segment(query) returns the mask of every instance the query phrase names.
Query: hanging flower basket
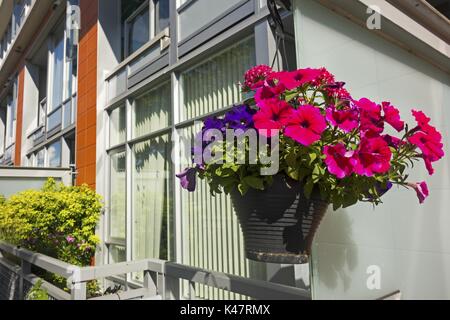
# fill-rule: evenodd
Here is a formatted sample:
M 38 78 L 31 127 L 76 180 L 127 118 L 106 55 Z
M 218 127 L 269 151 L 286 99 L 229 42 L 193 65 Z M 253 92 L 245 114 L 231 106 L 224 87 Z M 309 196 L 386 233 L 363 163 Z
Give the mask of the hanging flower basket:
M 320 192 L 313 192 L 308 200 L 305 196 L 302 186 L 292 179 L 283 175 L 276 175 L 272 185 L 265 190 L 250 189 L 243 197 L 236 189 L 231 192 L 231 198 L 243 232 L 246 254 L 249 259 L 266 262 L 289 264 L 296 264 L 307 263 L 315 233 L 330 204 L 320 198 Z
M 401 120 L 399 110 L 388 102 L 376 103 L 366 98 L 355 100 L 344 87 L 345 83 L 336 81 L 334 76 L 325 69 L 301 69 L 290 72 L 274 72 L 267 66 L 257 66 L 246 73 L 242 91 L 247 98 L 242 105 L 237 105 L 221 117 L 210 117 L 204 121 L 202 131 L 196 136 L 192 152 L 193 165 L 177 175 L 183 188 L 195 192 L 197 177 L 207 180 L 212 194 L 225 192 L 230 195 L 243 232 L 247 258 L 263 262 L 294 264 L 308 262 L 315 233 L 329 206 L 335 210 L 348 207 L 360 202 L 368 202 L 374 205 L 381 204 L 381 197 L 395 185 L 414 189 L 421 204 L 429 194 L 426 182 L 409 182 L 407 172 L 418 161 L 423 161 L 430 175 L 434 173 L 433 164 L 444 156 L 441 134 L 430 123 L 431 119 L 420 111 L 411 111 L 417 123 L 410 127 Z

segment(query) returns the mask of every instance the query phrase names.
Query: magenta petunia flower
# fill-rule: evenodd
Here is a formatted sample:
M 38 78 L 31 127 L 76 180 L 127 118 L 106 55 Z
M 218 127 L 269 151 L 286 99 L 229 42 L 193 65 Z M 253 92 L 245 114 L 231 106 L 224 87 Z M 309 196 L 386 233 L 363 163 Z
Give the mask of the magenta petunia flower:
M 424 160 L 426 168 L 429 174 L 432 175 L 434 174 L 432 163 L 437 161 L 441 159 L 445 154 L 443 149 L 442 136 L 435 128 L 429 124 L 430 120 L 423 112 L 413 110 L 412 112 L 418 124 L 417 128 L 415 128 L 415 132 L 412 136 L 407 139 L 412 144 L 418 147 L 422 152 L 422 157 Z
M 441 138 L 440 134 L 436 135 L 437 134 L 428 134 L 424 132 L 417 132 L 407 139 L 409 142 L 417 146 L 423 153 L 423 155 L 433 162 L 437 161 L 444 156 L 443 145 L 441 142 Z
M 399 132 L 403 130 L 405 125 L 405 123 L 401 120 L 399 110 L 393 106 L 388 102 L 382 102 L 382 107 L 384 114 L 384 121 L 391 125 L 393 128 Z
M 244 80 L 244 89 L 249 90 L 254 90 L 263 86 L 264 82 L 267 78 L 273 71 L 269 66 L 265 65 L 259 65 L 250 69 L 245 73 Z
M 357 164 L 357 160 L 355 156 L 355 152 L 347 150 L 344 144 L 340 143 L 334 146 L 324 146 L 324 153 L 326 156 L 325 162 L 328 168 L 328 171 L 336 176 L 336 177 L 341 179 L 349 176 L 353 173 L 355 168 Z
M 427 185 L 426 182 L 421 182 L 419 183 L 408 183 L 408 185 L 416 191 L 420 204 L 423 204 L 425 200 L 429 195 L 429 190 Z
M 259 111 L 253 116 L 254 125 L 260 132 L 266 136 L 271 136 L 275 134 L 274 130 L 281 130 L 288 122 L 288 121 L 292 116 L 294 111 L 293 107 L 286 102 L 281 100 L 272 100 L 267 102 L 265 106 L 261 107 Z
M 66 241 L 69 243 L 74 243 L 75 242 L 75 238 L 73 236 L 69 235 L 66 237 Z
M 381 106 L 370 100 L 366 98 L 363 98 L 358 101 L 354 101 L 354 104 L 359 108 L 360 112 L 360 127 L 361 131 L 370 131 L 377 134 L 381 134 L 384 130 L 384 124 L 381 112 Z
M 294 71 L 289 72 L 285 71 L 273 73 L 267 78 L 273 80 L 278 80 L 279 83 L 283 85 L 286 89 L 291 90 L 299 87 L 306 83 L 311 82 L 318 78 L 322 72 L 318 69 L 314 69 L 309 68 L 305 69 L 301 69 Z
M 381 137 L 386 141 L 389 146 L 397 149 L 400 145 L 406 143 L 403 141 L 402 143 L 401 139 L 398 138 L 390 135 L 388 134 L 386 134 Z
M 428 125 L 431 120 L 430 118 L 425 115 L 422 111 L 412 110 L 412 113 L 415 118 L 417 122 L 420 127 L 427 125 Z
M 350 107 L 346 107 L 342 110 L 338 110 L 333 106 L 326 109 L 326 118 L 332 125 L 336 126 L 342 130 L 347 133 L 358 127 L 359 123 L 359 117 L 358 110 Z
M 286 127 L 285 131 L 285 135 L 305 146 L 308 146 L 321 139 L 321 134 L 325 131 L 327 126 L 325 118 L 321 113 L 319 109 L 313 106 L 309 105 L 305 105 L 298 108 L 293 114 Z
M 359 175 L 363 175 L 368 177 L 372 177 L 375 173 L 384 173 L 388 172 L 391 167 L 390 161 L 392 156 L 392 153 L 388 145 L 384 139 L 380 137 L 374 138 L 361 138 L 360 145 L 358 151 L 358 164 L 355 170 Z

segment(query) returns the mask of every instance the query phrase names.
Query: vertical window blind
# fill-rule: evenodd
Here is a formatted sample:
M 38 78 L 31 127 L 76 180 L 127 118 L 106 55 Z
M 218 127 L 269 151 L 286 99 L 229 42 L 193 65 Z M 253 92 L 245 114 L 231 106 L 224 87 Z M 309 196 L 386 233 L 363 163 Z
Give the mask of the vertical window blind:
M 247 69 L 255 64 L 255 57 L 254 38 L 252 37 L 234 46 L 219 54 L 202 64 L 182 74 L 183 102 L 181 119 L 182 121 L 201 116 L 219 109 L 239 102 L 242 98 L 238 84 L 242 79 L 244 74 Z
M 191 194 L 183 190 L 181 196 L 181 206 L 184 230 L 183 231 L 183 263 L 201 268 L 253 278 L 265 278 L 265 270 L 263 264 L 251 263 L 245 258 L 242 233 L 229 196 L 222 194 L 212 197 L 208 184 L 204 181 L 198 181 L 196 191 Z M 182 85 L 184 102 L 182 106 L 184 116 L 183 120 L 191 119 L 220 109 L 242 100 L 238 84 L 246 70 L 255 64 L 254 38 L 249 38 L 219 54 L 203 64 L 182 74 Z M 196 284 L 196 293 L 200 298 L 209 299 L 240 299 L 244 297 L 217 289 Z M 184 139 L 193 139 L 194 135 L 201 130 L 199 125 L 178 129 L 178 135 Z M 183 165 L 180 170 L 191 160 L 187 158 L 182 160 Z
M 126 232 L 126 155 L 125 151 L 121 151 L 115 153 L 110 156 L 111 161 L 110 172 L 110 195 L 109 226 L 109 236 L 110 240 L 125 240 Z
M 133 139 L 167 127 L 170 125 L 171 93 L 171 88 L 170 83 L 166 83 L 161 86 L 140 97 L 135 100 L 133 123 Z
M 158 258 L 168 260 L 167 228 L 170 190 L 169 188 L 170 174 L 169 170 L 170 152 L 170 140 L 168 135 L 163 135 L 137 144 L 133 148 L 133 167 L 132 182 L 133 180 L 132 203 L 133 220 L 132 227 L 132 259 L 137 260 L 148 258 Z M 135 275 L 135 280 L 142 281 L 142 274 Z

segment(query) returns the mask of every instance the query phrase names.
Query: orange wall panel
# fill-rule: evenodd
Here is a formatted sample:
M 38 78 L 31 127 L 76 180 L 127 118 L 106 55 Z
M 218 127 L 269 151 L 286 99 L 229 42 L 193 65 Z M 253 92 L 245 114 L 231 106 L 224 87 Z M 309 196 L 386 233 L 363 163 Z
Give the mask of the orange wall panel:
M 22 136 L 23 123 L 24 93 L 24 83 L 25 69 L 26 68 L 22 67 L 19 73 L 18 80 L 18 92 L 17 103 L 16 132 L 15 149 L 14 166 L 21 166 L 21 158 Z
M 79 47 L 78 99 L 76 146 L 76 162 L 78 174 L 76 181 L 78 185 L 85 183 L 95 189 L 96 177 L 96 123 L 97 105 L 96 101 L 97 95 L 97 40 L 98 0 L 80 0 L 81 24 Z

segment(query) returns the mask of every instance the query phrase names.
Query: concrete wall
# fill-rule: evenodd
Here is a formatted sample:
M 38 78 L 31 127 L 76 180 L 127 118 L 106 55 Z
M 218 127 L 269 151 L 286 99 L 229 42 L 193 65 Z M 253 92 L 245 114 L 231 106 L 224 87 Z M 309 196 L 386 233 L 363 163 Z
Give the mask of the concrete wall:
M 401 290 L 403 299 L 450 299 L 450 215 L 448 209 L 450 205 L 450 163 L 448 155 L 435 166 L 436 174 L 429 178 L 421 162 L 415 169 L 409 180 L 416 181 L 427 180 L 431 194 L 424 205 L 419 205 L 414 192 L 395 188 L 384 197 L 384 203 L 374 210 L 370 204 L 362 204 L 336 212 L 329 211 L 321 226 L 315 242 L 313 258 L 313 294 L 315 299 L 371 299 L 380 297 L 397 289 Z M 390 101 L 399 108 L 403 119 L 410 123 L 415 123 L 410 113 L 411 108 L 421 109 L 432 118 L 432 122 L 443 134 L 446 154 L 449 155 L 450 99 L 449 75 L 421 59 L 378 36 L 374 32 L 360 26 L 322 6 L 317 1 L 298 0 L 296 16 L 297 22 L 297 40 L 299 65 L 313 67 L 325 66 L 341 80 L 345 81 L 354 98 L 367 97 L 376 101 Z M 381 289 L 371 290 L 367 286 L 369 266 L 379 266 Z

